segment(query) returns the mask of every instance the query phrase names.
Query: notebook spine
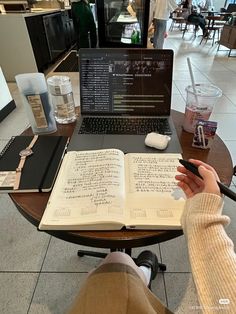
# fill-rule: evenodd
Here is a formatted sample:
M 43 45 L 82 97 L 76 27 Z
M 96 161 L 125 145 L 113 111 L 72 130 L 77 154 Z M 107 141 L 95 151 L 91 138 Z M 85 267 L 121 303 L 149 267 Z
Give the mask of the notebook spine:
M 15 137 L 12 137 L 5 146 L 0 153 L 0 158 L 4 156 L 5 153 L 9 148 L 15 139 Z

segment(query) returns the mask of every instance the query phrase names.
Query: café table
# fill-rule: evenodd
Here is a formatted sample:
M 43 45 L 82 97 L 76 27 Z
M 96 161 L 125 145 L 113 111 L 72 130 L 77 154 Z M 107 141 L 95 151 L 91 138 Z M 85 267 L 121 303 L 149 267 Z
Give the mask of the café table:
M 65 241 L 87 246 L 101 248 L 108 248 L 111 250 L 122 250 L 131 255 L 131 248 L 155 244 L 175 238 L 183 234 L 181 230 L 120 230 L 118 231 L 47 231 L 47 233 Z M 173 110 L 171 113 L 182 148 L 183 152 L 182 154 L 184 159 L 194 158 L 199 159 L 211 165 L 217 170 L 220 180 L 229 187 L 233 173 L 233 167 L 230 154 L 226 146 L 219 136 L 215 136 L 212 147 L 206 150 L 192 147 L 193 134 L 185 132 L 182 128 L 184 114 Z M 46 206 L 50 192 L 44 193 L 12 193 L 9 195 L 19 211 L 29 222 L 38 227 L 40 221 Z M 75 123 L 64 125 L 58 123 L 58 129 L 55 135 L 71 136 L 75 126 Z M 32 135 L 32 131 L 29 127 L 23 134 L 26 135 Z M 94 256 L 93 253 L 88 255 Z

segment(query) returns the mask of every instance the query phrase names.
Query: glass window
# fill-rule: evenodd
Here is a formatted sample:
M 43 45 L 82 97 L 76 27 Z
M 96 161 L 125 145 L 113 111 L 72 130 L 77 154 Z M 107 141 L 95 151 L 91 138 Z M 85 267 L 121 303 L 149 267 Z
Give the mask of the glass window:
M 109 45 L 109 42 L 113 46 L 132 45 L 141 46 L 146 47 L 147 35 L 148 16 L 149 10 L 149 1 L 141 0 L 98 0 L 97 3 L 97 15 L 98 21 L 99 43 L 100 47 Z

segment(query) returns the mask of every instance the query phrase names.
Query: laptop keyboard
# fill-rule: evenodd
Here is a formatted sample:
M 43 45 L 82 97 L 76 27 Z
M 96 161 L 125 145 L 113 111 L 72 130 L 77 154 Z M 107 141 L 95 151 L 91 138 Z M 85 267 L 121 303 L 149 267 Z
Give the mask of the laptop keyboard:
M 84 117 L 82 124 L 79 131 L 79 134 L 117 134 L 140 135 L 145 135 L 150 132 L 156 132 L 162 134 L 168 135 L 172 134 L 169 123 L 167 118 L 124 118 L 114 117 L 110 118 L 102 117 Z

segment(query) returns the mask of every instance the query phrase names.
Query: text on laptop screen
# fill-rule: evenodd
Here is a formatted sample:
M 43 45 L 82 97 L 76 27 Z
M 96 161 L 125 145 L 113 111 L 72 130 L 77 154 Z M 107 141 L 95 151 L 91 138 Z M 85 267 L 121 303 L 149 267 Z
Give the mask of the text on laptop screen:
M 80 82 L 81 104 L 81 112 L 84 114 L 115 114 L 119 115 L 123 114 L 134 115 L 170 115 L 173 60 L 173 50 L 139 49 L 112 49 L 80 49 Z

